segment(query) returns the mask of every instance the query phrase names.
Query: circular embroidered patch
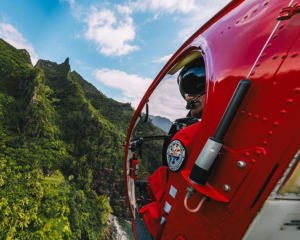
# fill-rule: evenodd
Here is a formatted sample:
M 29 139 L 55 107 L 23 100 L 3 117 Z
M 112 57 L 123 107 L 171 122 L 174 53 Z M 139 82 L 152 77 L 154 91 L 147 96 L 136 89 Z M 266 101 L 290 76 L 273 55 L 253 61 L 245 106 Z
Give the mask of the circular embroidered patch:
M 167 163 L 170 170 L 173 171 L 178 171 L 182 165 L 182 164 L 185 159 L 185 155 L 186 155 L 184 146 L 183 145 L 179 140 L 173 140 L 168 146 L 166 155 L 167 159 Z

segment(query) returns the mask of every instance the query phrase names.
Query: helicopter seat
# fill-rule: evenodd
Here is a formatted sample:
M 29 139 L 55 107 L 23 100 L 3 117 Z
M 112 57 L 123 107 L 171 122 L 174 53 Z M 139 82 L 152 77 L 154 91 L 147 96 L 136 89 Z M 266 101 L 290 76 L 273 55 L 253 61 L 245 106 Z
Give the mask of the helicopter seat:
M 150 233 L 153 237 L 157 236 L 161 227 L 161 216 L 163 211 L 163 207 L 161 201 L 166 190 L 167 185 L 168 171 L 166 166 L 162 166 L 156 170 L 148 179 L 149 184 L 152 192 L 155 199 L 154 201 L 146 205 L 138 211 L 143 217 L 145 223 Z
M 158 232 L 159 232 L 160 226 L 160 203 L 159 203 L 155 201 L 148 204 L 139 210 L 139 213 L 143 216 L 144 222 L 148 230 L 153 237 L 156 237 Z

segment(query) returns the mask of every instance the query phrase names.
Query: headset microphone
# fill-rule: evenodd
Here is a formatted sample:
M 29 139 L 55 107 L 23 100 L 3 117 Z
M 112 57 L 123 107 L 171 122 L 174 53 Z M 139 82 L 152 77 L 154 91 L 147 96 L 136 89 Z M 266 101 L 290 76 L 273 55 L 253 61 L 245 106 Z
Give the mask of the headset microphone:
M 194 100 L 190 100 L 192 101 L 188 101 L 186 105 L 186 109 L 190 110 L 195 108 L 196 101 Z
M 195 100 L 191 100 L 187 102 L 186 107 L 187 110 L 191 110 L 195 108 L 196 107 L 196 103 L 200 103 L 200 101 L 198 100 L 193 99 Z

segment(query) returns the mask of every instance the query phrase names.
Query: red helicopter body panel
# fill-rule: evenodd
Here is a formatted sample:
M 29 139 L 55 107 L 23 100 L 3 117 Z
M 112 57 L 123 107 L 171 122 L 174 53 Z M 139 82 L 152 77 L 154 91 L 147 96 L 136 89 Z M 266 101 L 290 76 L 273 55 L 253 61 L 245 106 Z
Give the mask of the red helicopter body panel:
M 157 207 L 156 226 L 147 226 L 155 239 L 169 240 L 222 239 L 242 239 L 256 216 L 286 170 L 300 147 L 300 38 L 300 14 L 297 15 L 297 1 L 282 0 L 233 1 L 193 35 L 174 55 L 158 75 L 144 96 L 131 122 L 125 148 L 124 169 L 125 182 L 128 183 L 128 162 L 130 137 L 140 114 L 149 97 L 161 80 L 176 62 L 185 57 L 187 52 L 199 48 L 205 62 L 207 83 L 204 109 L 201 121 L 177 132 L 171 140 L 179 140 L 185 147 L 187 159 L 182 169 L 176 172 L 169 171 L 167 181 L 163 186 L 164 195 L 157 202 Z M 190 209 L 195 209 L 202 200 L 201 207 L 197 212 L 188 211 L 184 204 L 187 187 L 192 184 L 186 179 L 208 138 L 213 135 L 240 80 L 251 79 L 251 86 L 224 138 L 224 145 L 214 164 L 207 182 L 204 186 L 194 186 L 196 192 L 186 202 Z M 127 197 L 133 220 L 137 217 L 128 192 Z M 126 190 L 130 192 L 130 186 L 126 183 Z M 290 6 L 289 11 L 281 11 Z

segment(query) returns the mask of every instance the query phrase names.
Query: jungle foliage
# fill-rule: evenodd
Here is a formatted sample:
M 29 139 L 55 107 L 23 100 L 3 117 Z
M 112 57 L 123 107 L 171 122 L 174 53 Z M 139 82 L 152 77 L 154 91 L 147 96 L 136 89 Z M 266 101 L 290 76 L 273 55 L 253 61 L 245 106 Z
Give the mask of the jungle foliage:
M 68 57 L 63 64 L 58 64 L 44 60 L 39 60 L 36 66 L 32 66 L 29 55 L 26 50 L 18 50 L 4 41 L 0 38 L 0 239 L 101 239 L 104 234 L 110 212 L 124 219 L 127 215 L 125 204 L 122 175 L 123 163 L 123 145 L 129 122 L 133 114 L 133 110 L 129 104 L 120 103 L 105 96 L 92 85 L 86 81 L 75 71 L 71 72 Z M 151 163 L 150 153 L 146 153 L 142 169 L 151 172 L 156 168 L 158 163 Z

